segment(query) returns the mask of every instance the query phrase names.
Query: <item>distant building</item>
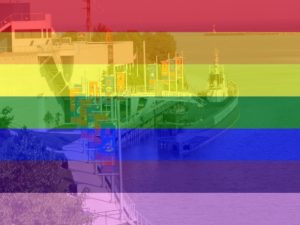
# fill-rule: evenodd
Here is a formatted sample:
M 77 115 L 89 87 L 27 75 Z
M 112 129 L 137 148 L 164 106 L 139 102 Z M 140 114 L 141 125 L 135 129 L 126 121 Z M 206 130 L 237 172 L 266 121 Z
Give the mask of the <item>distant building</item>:
M 54 112 L 58 112 L 64 115 L 64 122 L 70 122 L 70 88 L 77 84 L 83 85 L 83 92 L 87 95 L 91 94 L 90 87 L 83 82 L 87 77 L 87 84 L 90 81 L 97 81 L 98 85 L 94 89 L 95 94 L 99 91 L 101 76 L 104 72 L 108 73 L 110 70 L 107 68 L 112 68 L 110 75 L 114 77 L 118 76 L 119 79 L 114 79 L 113 86 L 117 90 L 124 90 L 125 86 L 125 73 L 134 62 L 134 57 L 133 42 L 129 41 L 119 42 L 102 42 L 72 41 L 71 37 L 62 37 L 54 31 L 50 14 L 40 13 L 30 13 L 30 3 L 0 4 L 1 15 L 0 26 L 0 64 L 4 66 L 0 66 L 0 83 L 5 83 L 0 90 L 0 95 L 5 96 L 9 93 L 13 96 L 39 96 L 39 99 L 30 106 L 30 110 L 37 114 L 24 119 L 24 104 L 10 102 L 9 105 L 13 107 L 17 121 L 19 117 L 22 124 L 25 120 L 27 126 L 39 126 L 36 124 L 43 124 L 43 117 L 49 108 Z M 54 96 L 58 98 L 52 98 L 45 100 L 47 96 Z M 122 72 L 114 67 L 123 67 Z M 17 65 L 8 67 L 4 65 L 12 64 Z M 5 7 L 9 11 L 3 11 Z M 17 113 L 19 108 L 20 114 Z
M 30 3 L 0 3 L 0 52 L 23 52 L 34 51 L 36 47 L 42 45 L 46 45 L 51 37 L 53 30 L 51 20 L 51 16 L 47 14 L 39 13 L 30 13 Z
M 27 16 L 30 12 L 30 3 L 0 3 L 0 21 L 4 20 L 7 17 L 13 14 L 27 14 Z

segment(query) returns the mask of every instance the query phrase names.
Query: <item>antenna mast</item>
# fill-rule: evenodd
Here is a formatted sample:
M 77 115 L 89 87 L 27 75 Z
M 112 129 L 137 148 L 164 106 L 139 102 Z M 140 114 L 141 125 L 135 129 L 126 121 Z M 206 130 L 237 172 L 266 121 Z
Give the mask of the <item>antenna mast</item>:
M 86 28 L 87 32 L 91 32 L 92 30 L 92 25 L 91 10 L 91 0 L 84 0 L 85 4 L 86 2 L 86 7 L 84 8 L 86 11 Z

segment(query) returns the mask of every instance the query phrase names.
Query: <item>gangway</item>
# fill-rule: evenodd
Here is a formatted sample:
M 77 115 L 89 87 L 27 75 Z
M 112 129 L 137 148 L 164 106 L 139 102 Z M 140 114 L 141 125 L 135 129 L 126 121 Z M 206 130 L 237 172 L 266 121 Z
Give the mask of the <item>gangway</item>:
M 97 169 L 99 162 L 91 160 L 90 157 L 95 151 L 95 150 L 86 146 L 82 140 L 77 140 L 67 146 L 64 146 L 64 153 L 69 160 L 69 167 L 77 184 L 79 193 L 84 193 L 86 200 L 86 206 L 97 218 L 94 224 L 113 225 L 152 225 L 136 208 L 136 206 L 134 202 L 128 194 L 123 191 L 122 194 L 117 186 L 116 188 L 118 178 L 120 180 L 120 173 L 108 173 Z M 76 152 L 76 162 L 72 157 Z M 93 208 L 90 206 L 97 206 Z M 81 161 L 77 160 L 81 158 Z M 92 183 L 88 181 L 93 181 Z

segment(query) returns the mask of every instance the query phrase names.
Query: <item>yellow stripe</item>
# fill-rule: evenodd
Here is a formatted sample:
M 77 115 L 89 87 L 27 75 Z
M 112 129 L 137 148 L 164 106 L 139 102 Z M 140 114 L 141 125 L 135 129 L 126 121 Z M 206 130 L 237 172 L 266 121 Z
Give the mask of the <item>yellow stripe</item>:
M 241 96 L 300 96 L 300 65 L 292 64 L 281 64 L 277 65 L 273 64 L 232 64 L 224 66 L 226 78 L 237 84 Z M 36 95 L 51 96 L 57 95 L 66 96 L 65 92 L 57 93 L 59 91 L 53 92 L 53 88 L 60 88 L 60 77 L 54 78 L 55 82 L 51 88 L 45 77 L 40 74 L 40 65 L 28 64 L 20 64 L 16 65 L 11 64 L 7 65 L 0 65 L 0 96 L 38 96 Z M 201 65 L 184 65 L 184 72 L 192 95 L 196 95 L 207 88 L 207 83 L 210 65 L 203 64 Z M 74 70 L 70 81 L 66 84 L 70 87 L 77 84 L 81 84 L 83 80 L 100 82 L 102 72 L 106 67 L 106 65 L 74 65 Z M 150 91 L 144 92 L 143 85 L 143 74 L 140 80 L 133 78 L 138 86 L 140 86 L 140 93 L 129 92 L 120 94 L 121 96 L 146 95 L 150 95 L 154 92 Z M 168 91 L 168 80 L 164 80 L 165 86 Z M 182 85 L 179 82 L 178 88 Z M 173 82 L 173 91 L 175 86 Z M 175 92 L 170 95 L 176 95 Z M 156 88 L 161 90 L 161 87 Z M 102 95 L 106 95 L 104 92 Z

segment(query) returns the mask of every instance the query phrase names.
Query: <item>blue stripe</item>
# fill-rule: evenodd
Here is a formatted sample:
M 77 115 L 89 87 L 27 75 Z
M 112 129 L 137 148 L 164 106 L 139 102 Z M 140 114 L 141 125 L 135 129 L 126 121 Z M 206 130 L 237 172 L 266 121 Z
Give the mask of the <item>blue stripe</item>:
M 122 148 L 122 160 L 300 160 L 300 129 L 205 129 L 187 129 L 183 130 L 169 129 L 121 129 L 122 140 L 121 144 Z M 101 155 L 114 155 L 118 157 L 118 151 L 119 147 L 116 139 L 118 135 L 118 130 L 111 129 L 107 136 L 107 130 L 102 130 L 100 135 L 94 137 L 93 135 L 96 131 L 92 129 L 86 130 L 59 130 L 48 132 L 40 132 L 43 130 L 32 130 L 28 131 L 31 141 L 21 153 L 19 147 L 25 143 L 23 139 L 28 137 L 23 135 L 21 130 L 6 130 L 2 129 L 0 132 L 0 160 L 60 160 L 66 152 L 72 157 L 71 151 L 89 153 L 89 159 L 94 160 L 94 153 L 97 152 Z M 58 154 L 49 154 L 49 150 L 55 151 Z M 76 159 L 86 161 L 86 158 L 80 158 Z
M 214 129 L 191 129 L 182 131 L 173 129 L 161 130 L 146 129 L 132 130 L 114 130 L 107 131 L 101 134 L 106 135 L 105 144 L 101 144 L 91 136 L 97 130 L 52 130 L 51 132 L 14 130 L 0 130 L 1 158 L 0 169 L 9 173 L 8 168 L 15 177 L 21 176 L 15 171 L 19 166 L 25 174 L 29 174 L 47 165 L 40 161 L 52 161 L 47 164 L 55 163 L 54 170 L 64 163 L 54 161 L 71 161 L 77 156 L 82 157 L 75 160 L 86 161 L 85 156 L 89 153 L 89 160 L 93 162 L 96 156 L 92 154 L 95 150 L 99 153 L 100 159 L 107 162 L 110 158 L 114 158 L 116 164 L 103 164 L 99 171 L 106 173 L 119 173 L 118 159 L 120 155 L 118 149 L 118 143 L 115 139 L 119 134 L 123 136 L 122 147 L 122 164 L 124 191 L 139 193 L 183 192 L 192 193 L 196 192 L 227 193 L 245 192 L 254 193 L 260 192 L 271 193 L 276 192 L 281 193 L 300 192 L 300 144 L 299 140 L 300 134 L 300 129 L 230 129 L 226 130 Z M 25 189 L 6 189 L 5 185 L 0 187 L 1 192 L 13 192 L 17 190 L 21 192 L 60 192 L 66 189 L 37 189 L 40 177 L 36 176 L 31 180 L 32 186 Z M 172 146 L 182 142 L 186 145 L 199 144 L 199 148 L 192 152 L 180 155 Z M 13 187 L 23 187 L 26 182 L 21 179 L 16 179 L 12 177 Z M 86 142 L 90 140 L 90 152 L 80 144 L 83 138 Z M 167 144 L 171 145 L 171 149 L 158 149 Z M 137 140 L 132 137 L 138 134 L 145 137 Z M 113 148 L 103 148 L 110 142 Z M 65 176 L 70 177 L 70 172 Z M 80 171 L 80 166 L 76 169 Z M 55 170 L 50 172 L 55 174 Z M 94 179 L 93 175 L 90 179 Z

